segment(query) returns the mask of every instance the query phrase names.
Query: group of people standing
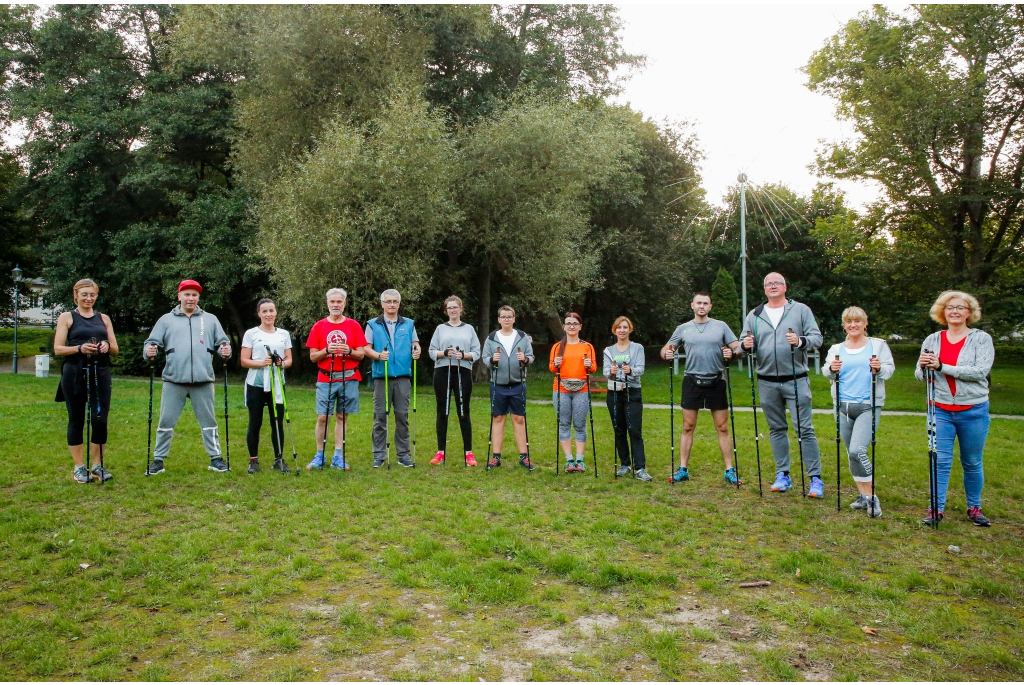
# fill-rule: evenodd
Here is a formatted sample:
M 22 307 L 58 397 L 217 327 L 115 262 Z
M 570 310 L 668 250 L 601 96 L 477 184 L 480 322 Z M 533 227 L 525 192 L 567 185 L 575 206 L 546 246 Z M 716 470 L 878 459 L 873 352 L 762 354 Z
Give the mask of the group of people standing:
M 738 486 L 735 439 L 729 430 L 729 364 L 736 359 L 749 356 L 775 462 L 774 493 L 792 489 L 787 408 L 797 436 L 801 468 L 811 478 L 806 496 L 824 498 L 820 449 L 813 425 L 808 358 L 824 341 L 810 308 L 787 297 L 786 278 L 773 272 L 764 279 L 766 301 L 747 313 L 740 338 L 723 322 L 709 316 L 713 306 L 708 293 L 695 293 L 690 305 L 695 317 L 677 328 L 660 353 L 665 360 L 686 359 L 680 401 L 684 422 L 679 438 L 680 466 L 670 475 L 672 483 L 691 479 L 689 464 L 699 410 L 710 410 L 724 464 L 724 481 Z M 359 413 L 360 361 L 369 357 L 373 384 L 372 467 L 389 464 L 391 420 L 397 464 L 414 468 L 415 430 L 410 435 L 409 412 L 415 409 L 416 363 L 422 352 L 414 321 L 400 316 L 401 295 L 391 288 L 380 295 L 382 314 L 363 325 L 344 315 L 347 293 L 336 287 L 326 293 L 328 316 L 314 324 L 305 343 L 317 368 L 315 454 L 306 469 L 351 469 L 346 449 L 348 416 Z M 981 512 L 982 458 L 988 427 L 988 376 L 995 356 L 991 335 L 969 326 L 981 318 L 979 302 L 966 292 L 944 291 L 930 311 L 933 320 L 947 327 L 924 340 L 915 374 L 920 381 L 931 381 L 929 415 L 934 423 L 935 472 L 926 524 L 942 519 L 955 441 L 959 441 L 969 519 L 981 527 L 991 523 Z M 437 449 L 430 464 L 444 464 L 448 451 L 448 420 L 454 407 L 461 434 L 464 465 L 475 466 L 470 415 L 473 364 L 483 359 L 489 371 L 491 421 L 487 469 L 501 467 L 506 417 L 511 415 L 519 465 L 532 472 L 526 411 L 526 377 L 535 356 L 530 336 L 515 327 L 515 311 L 507 305 L 498 309 L 498 327 L 481 341 L 473 327 L 462 321 L 463 301 L 453 295 L 443 302 L 448 320 L 435 328 L 426 353 L 434 365 Z M 606 401 L 615 436 L 617 474 L 649 483 L 643 434 L 644 347 L 630 339 L 634 329 L 631 320 L 620 316 L 613 325 L 614 342 L 598 355 L 593 345 L 581 338 L 582 316 L 572 311 L 563 318 L 564 337 L 551 347 L 548 368 L 554 375 L 552 397 L 557 419 L 557 438 L 567 473 L 586 471 L 587 414 L 593 432 L 592 376 L 601 368 L 608 381 Z M 214 357 L 231 358 L 231 345 L 218 319 L 198 306 L 203 287 L 187 279 L 178 285 L 178 306 L 160 318 L 143 345 L 143 358 L 153 361 L 161 348 L 166 354 L 156 443 L 146 475 L 161 474 L 186 397 L 191 399 L 212 471 L 226 472 L 214 408 Z M 65 358 L 57 400 L 66 402 L 69 420 L 67 436 L 77 482 L 112 479 L 102 464 L 111 391 L 110 355 L 119 353 L 110 318 L 94 309 L 100 288 L 87 278 L 74 284 L 75 309 L 59 316 L 54 353 Z M 842 316 L 846 339 L 830 347 L 821 372 L 831 380 L 834 412 L 858 496 L 850 506 L 876 518 L 882 513 L 869 452 L 885 401 L 885 383 L 896 369 L 886 341 L 867 336 L 868 316 L 861 307 L 848 307 Z M 259 471 L 259 438 L 265 407 L 270 418 L 275 471 L 289 472 L 284 456 L 284 422 L 287 412 L 285 372 L 293 363 L 291 334 L 276 326 L 276 304 L 264 298 L 256 306 L 260 324 L 244 333 L 240 364 L 247 369 L 245 398 L 248 414 L 249 474 Z M 328 423 L 334 414 L 334 452 L 327 463 Z M 83 428 L 91 425 L 90 450 L 83 463 Z

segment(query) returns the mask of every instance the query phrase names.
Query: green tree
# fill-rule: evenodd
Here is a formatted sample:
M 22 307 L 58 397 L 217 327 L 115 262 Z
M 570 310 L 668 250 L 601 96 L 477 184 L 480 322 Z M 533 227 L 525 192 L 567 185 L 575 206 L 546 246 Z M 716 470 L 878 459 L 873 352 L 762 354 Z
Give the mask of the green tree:
M 741 314 L 741 303 L 735 281 L 729 272 L 724 267 L 720 267 L 711 289 L 711 297 L 713 305 L 713 317 L 726 323 L 737 337 L 742 333 L 742 326 L 743 314 Z
M 936 242 L 944 246 L 946 267 L 933 287 L 958 286 L 985 289 L 1003 266 L 1017 259 L 1024 241 L 1024 214 L 1022 184 L 1024 165 L 1024 81 L 1019 77 L 1024 64 L 1024 10 L 1014 5 L 915 5 L 906 16 L 878 6 L 847 23 L 807 64 L 808 88 L 835 98 L 838 115 L 853 124 L 857 139 L 830 145 L 820 152 L 816 163 L 821 174 L 836 178 L 870 180 L 880 183 L 886 192 L 885 211 L 878 214 L 883 226 L 898 242 L 912 235 L 915 242 Z

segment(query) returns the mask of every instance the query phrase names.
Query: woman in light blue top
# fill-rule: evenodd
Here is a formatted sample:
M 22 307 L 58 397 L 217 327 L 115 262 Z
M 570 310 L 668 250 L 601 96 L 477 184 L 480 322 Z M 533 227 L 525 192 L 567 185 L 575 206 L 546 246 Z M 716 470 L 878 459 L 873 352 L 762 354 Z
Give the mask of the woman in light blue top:
M 873 431 L 876 432 L 885 398 L 885 380 L 893 375 L 895 368 L 892 355 L 886 342 L 878 338 L 871 338 L 865 335 L 868 323 L 866 312 L 859 307 L 849 307 L 842 314 L 843 326 L 848 335 L 843 343 L 832 345 L 828 351 L 822 371 L 832 382 L 831 390 L 834 403 L 838 402 L 841 436 L 846 446 L 851 474 L 859 492 L 858 498 L 849 506 L 856 510 L 866 510 L 870 517 L 881 517 L 881 508 L 877 492 L 873 493 L 873 465 L 869 453 Z M 875 378 L 874 416 L 872 417 L 872 374 Z

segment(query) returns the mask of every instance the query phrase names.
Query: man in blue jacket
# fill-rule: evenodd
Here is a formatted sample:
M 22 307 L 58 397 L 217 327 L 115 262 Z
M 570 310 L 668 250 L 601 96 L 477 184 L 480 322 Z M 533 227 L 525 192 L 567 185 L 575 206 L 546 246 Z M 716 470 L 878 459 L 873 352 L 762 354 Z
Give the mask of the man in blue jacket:
M 143 346 L 143 357 L 148 360 L 155 359 L 158 348 L 165 349 L 166 361 L 162 374 L 161 406 L 154 457 L 146 475 L 155 475 L 164 472 L 164 459 L 168 456 L 175 427 L 183 409 L 186 398 L 190 398 L 194 413 L 201 428 L 204 447 L 210 458 L 209 470 L 224 472 L 229 469 L 222 458 L 215 411 L 213 355 L 218 352 L 225 360 L 232 355 L 229 340 L 216 316 L 202 310 L 198 305 L 202 286 L 194 280 L 184 280 L 178 286 L 179 305 L 159 319 Z
M 823 338 L 810 309 L 804 304 L 786 298 L 787 285 L 783 276 L 773 271 L 764 278 L 764 288 L 768 301 L 748 312 L 744 326 L 745 334 L 742 345 L 745 351 L 753 349 L 757 359 L 758 388 L 762 409 L 770 429 L 770 442 L 778 473 L 771 491 L 784 492 L 793 487 L 790 472 L 790 447 L 786 414 L 787 404 L 798 434 L 803 461 L 811 481 L 807 496 L 824 498 L 819 445 L 813 428 L 811 398 L 808 374 L 807 353 L 822 346 Z
M 372 360 L 372 374 L 374 381 L 374 424 L 372 433 L 373 467 L 378 468 L 385 463 L 387 441 L 388 419 L 385 402 L 385 361 L 388 361 L 387 382 L 390 399 L 389 406 L 395 416 L 395 444 L 398 463 L 404 467 L 415 467 L 410 455 L 410 435 L 408 418 L 412 389 L 412 365 L 419 359 L 421 351 L 414 321 L 400 316 L 398 312 L 401 302 L 401 295 L 396 289 L 387 289 L 380 296 L 383 313 L 368 322 L 364 331 L 367 344 L 364 348 L 365 356 Z

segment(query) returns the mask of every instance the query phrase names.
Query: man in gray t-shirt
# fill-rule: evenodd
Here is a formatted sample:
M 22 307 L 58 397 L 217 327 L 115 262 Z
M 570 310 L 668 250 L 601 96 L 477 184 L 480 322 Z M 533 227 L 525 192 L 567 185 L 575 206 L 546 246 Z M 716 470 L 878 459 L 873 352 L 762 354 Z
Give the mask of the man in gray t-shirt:
M 712 306 L 710 294 L 698 291 L 690 302 L 695 318 L 677 327 L 669 341 L 662 350 L 662 357 L 668 361 L 674 358 L 677 348 L 682 347 L 685 355 L 685 369 L 680 403 L 684 419 L 683 429 L 680 435 L 680 467 L 672 476 L 673 483 L 689 479 L 688 465 L 699 409 L 710 409 L 718 437 L 719 446 L 725 465 L 724 477 L 731 485 L 740 482 L 733 464 L 731 440 L 728 429 L 728 409 L 727 388 L 723 373 L 728 362 L 740 352 L 738 339 L 725 323 L 708 316 Z

